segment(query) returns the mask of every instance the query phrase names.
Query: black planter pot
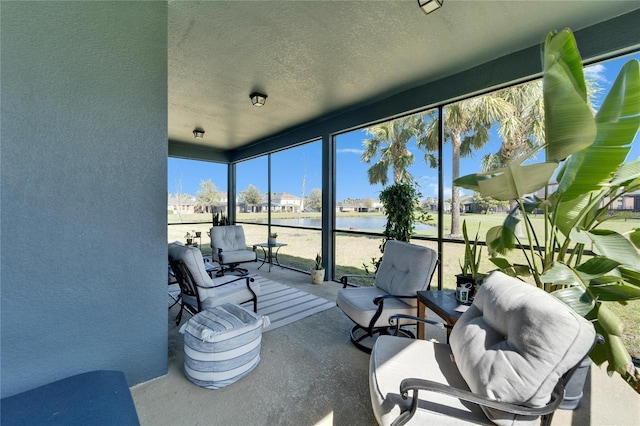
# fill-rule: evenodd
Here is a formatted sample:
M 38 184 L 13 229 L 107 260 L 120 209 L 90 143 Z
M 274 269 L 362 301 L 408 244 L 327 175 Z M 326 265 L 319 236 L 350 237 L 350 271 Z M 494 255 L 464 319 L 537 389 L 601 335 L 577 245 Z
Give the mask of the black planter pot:
M 467 275 L 457 274 L 456 277 L 456 282 L 457 286 L 467 284 L 471 284 L 471 288 L 469 296 L 469 303 L 471 303 L 475 294 L 477 287 L 481 285 L 483 281 L 486 276 L 485 274 L 480 274 L 474 279 Z

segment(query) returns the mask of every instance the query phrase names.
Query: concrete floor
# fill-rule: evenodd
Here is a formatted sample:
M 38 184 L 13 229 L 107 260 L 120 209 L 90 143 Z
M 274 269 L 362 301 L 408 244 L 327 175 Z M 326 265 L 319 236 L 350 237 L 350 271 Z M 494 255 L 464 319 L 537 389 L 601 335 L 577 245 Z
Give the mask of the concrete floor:
M 174 307 L 169 314 L 168 328 L 169 344 L 169 363 L 167 375 L 130 388 L 142 425 L 349 425 L 376 425 L 370 405 L 368 383 L 368 355 L 356 349 L 349 340 L 348 331 L 352 326 L 351 321 L 336 307 L 263 334 L 261 354 L 262 359 L 258 367 L 246 377 L 226 388 L 218 390 L 207 390 L 194 385 L 186 379 L 182 371 L 183 357 L 182 339 L 174 320 L 178 310 Z M 593 366 L 580 407 L 574 411 L 557 411 L 552 425 L 640 425 L 640 397 L 618 377 L 609 378 L 604 371 Z M 310 284 L 310 276 L 274 266 L 270 273 L 262 269 L 256 272 L 270 279 L 334 301 L 340 284 L 332 282 L 316 285 Z M 435 338 L 444 339 L 444 333 L 435 328 Z M 250 265 L 250 273 L 255 272 L 256 265 Z

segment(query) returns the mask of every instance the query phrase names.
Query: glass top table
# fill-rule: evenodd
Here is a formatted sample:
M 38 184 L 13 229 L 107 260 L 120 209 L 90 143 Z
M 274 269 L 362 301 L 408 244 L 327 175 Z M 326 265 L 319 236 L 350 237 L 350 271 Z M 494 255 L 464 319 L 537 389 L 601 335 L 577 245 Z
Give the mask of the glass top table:
M 269 273 L 271 270 L 271 268 L 274 263 L 278 266 L 282 267 L 278 260 L 278 252 L 281 247 L 287 246 L 287 243 L 270 243 L 267 242 L 263 243 L 253 244 L 253 250 L 255 251 L 258 247 L 262 249 L 263 254 L 262 263 L 257 269 L 260 269 L 266 262 L 269 266 Z
M 461 303 L 456 300 L 455 291 L 451 290 L 430 290 L 426 291 L 418 291 L 418 317 L 425 318 L 426 307 L 431 310 L 437 315 L 444 320 L 446 324 L 453 327 L 462 314 L 462 309 L 459 309 Z M 423 323 L 418 322 L 418 337 L 424 339 L 425 337 L 425 327 Z M 451 328 L 447 327 L 447 343 L 450 335 Z

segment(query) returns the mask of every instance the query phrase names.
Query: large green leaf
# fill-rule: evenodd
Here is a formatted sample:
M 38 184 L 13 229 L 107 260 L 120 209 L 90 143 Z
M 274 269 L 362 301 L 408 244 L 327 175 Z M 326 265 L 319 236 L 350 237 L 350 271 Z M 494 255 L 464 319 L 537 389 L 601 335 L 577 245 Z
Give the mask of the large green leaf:
M 553 204 L 557 204 L 557 208 L 554 211 L 554 217 L 556 225 L 562 234 L 566 236 L 571 236 L 578 224 L 583 222 L 591 218 L 590 212 L 585 209 L 592 201 L 588 193 L 582 197 L 571 200 L 559 200 L 559 194 L 553 194 L 551 200 Z
M 556 34 L 550 33 L 545 40 L 544 55 L 543 91 L 545 110 L 546 156 L 547 161 L 560 161 L 572 154 L 592 144 L 595 139 L 596 133 L 595 121 L 586 99 L 586 87 L 581 60 L 573 35 L 570 30 L 564 30 Z
M 630 150 L 631 146 L 640 126 L 640 72 L 639 61 L 631 60 L 624 65 L 617 77 L 615 82 L 604 101 L 596 117 L 597 133 L 595 140 L 590 146 L 572 155 L 564 166 L 562 176 L 557 191 L 562 194 L 564 199 L 574 199 L 598 188 L 608 182 L 624 162 Z
M 523 197 L 526 194 L 532 193 L 546 186 L 549 180 L 557 168 L 557 164 L 548 162 L 529 165 L 524 166 L 518 162 L 511 162 L 505 167 L 491 171 L 491 179 L 477 179 L 479 191 L 483 196 L 488 196 L 501 201 L 506 201 Z
M 636 268 L 640 263 L 640 257 L 631 242 L 622 235 L 614 231 L 595 229 L 585 234 L 590 238 L 594 245 L 594 251 L 601 255 L 609 258 L 632 268 Z
M 583 287 L 575 286 L 554 291 L 551 294 L 573 309 L 578 315 L 585 316 L 595 307 L 595 303 L 587 293 Z
M 626 63 L 620 71 L 615 81 L 598 112 L 597 117 L 597 122 L 615 122 L 621 117 L 630 117 L 638 115 L 640 100 L 640 61 L 633 59 Z
M 630 285 L 623 283 L 610 283 L 606 284 L 590 285 L 589 289 L 595 298 L 596 297 L 599 301 L 622 302 L 640 299 L 640 288 L 635 286 Z
M 618 270 L 620 273 L 622 279 L 626 282 L 632 285 L 640 287 L 640 272 L 638 269 L 622 267 L 619 267 Z M 640 265 L 637 265 L 636 268 L 640 267 Z
M 511 227 L 502 225 L 504 226 L 496 226 L 491 228 L 487 231 L 486 238 L 487 246 L 491 255 L 497 253 L 504 255 L 515 247 L 516 241 L 514 232 Z
M 640 249 L 640 228 L 636 228 L 629 234 L 629 238 L 636 247 Z
M 592 258 L 580 265 L 576 268 L 578 271 L 588 275 L 597 276 L 608 273 L 609 272 L 620 265 L 620 263 L 611 259 L 601 256 L 597 256 Z
M 623 165 L 617 172 L 615 176 L 610 183 L 610 184 L 615 186 L 620 185 L 626 182 L 630 183 L 630 185 L 637 186 L 640 182 L 629 182 L 630 181 L 640 178 L 640 159 L 635 160 L 630 162 Z

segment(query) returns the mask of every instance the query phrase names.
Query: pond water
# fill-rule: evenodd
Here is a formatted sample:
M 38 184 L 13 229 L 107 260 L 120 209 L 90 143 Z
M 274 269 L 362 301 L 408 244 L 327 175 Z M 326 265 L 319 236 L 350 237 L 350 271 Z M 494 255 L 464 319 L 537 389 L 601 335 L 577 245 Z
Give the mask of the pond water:
M 383 232 L 386 224 L 386 218 L 381 216 L 375 216 L 371 217 L 336 217 L 336 229 Z M 321 219 L 310 218 L 290 219 L 282 219 L 272 218 L 272 224 L 275 225 L 301 226 L 308 227 L 315 227 L 322 228 Z M 436 231 L 436 227 L 432 225 L 416 224 L 415 227 L 416 231 Z

